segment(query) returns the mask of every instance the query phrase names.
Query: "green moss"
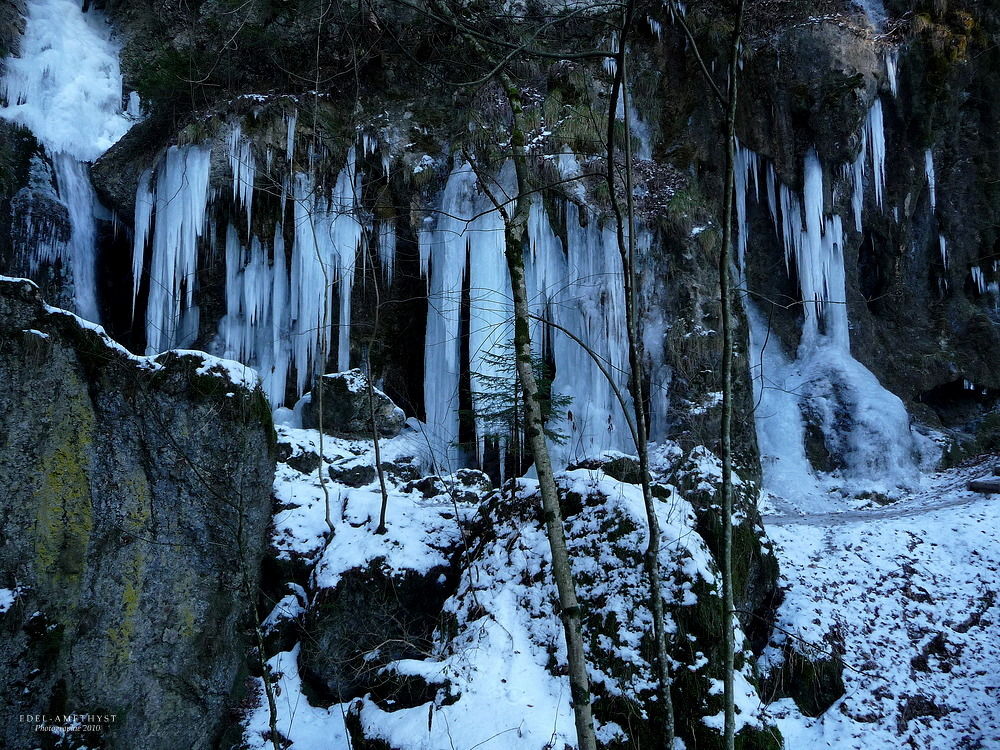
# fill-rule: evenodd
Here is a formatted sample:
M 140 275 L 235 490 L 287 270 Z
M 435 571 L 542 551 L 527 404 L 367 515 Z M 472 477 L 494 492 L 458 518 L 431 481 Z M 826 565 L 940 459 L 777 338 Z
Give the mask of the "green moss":
M 94 415 L 82 382 L 69 382 L 67 387 L 49 407 L 49 417 L 54 426 L 47 437 L 46 450 L 40 461 L 40 480 L 35 490 L 36 516 L 34 548 L 39 577 L 55 589 L 78 589 L 86 563 L 86 556 L 93 524 L 90 490 L 90 455 L 93 443 Z
M 122 592 L 120 603 L 120 614 L 118 623 L 109 630 L 107 635 L 108 645 L 106 657 L 112 667 L 122 667 L 130 661 L 132 645 L 136 632 L 136 620 L 140 607 L 144 583 L 145 567 L 145 556 L 139 547 L 134 547 L 132 553 L 124 563 Z

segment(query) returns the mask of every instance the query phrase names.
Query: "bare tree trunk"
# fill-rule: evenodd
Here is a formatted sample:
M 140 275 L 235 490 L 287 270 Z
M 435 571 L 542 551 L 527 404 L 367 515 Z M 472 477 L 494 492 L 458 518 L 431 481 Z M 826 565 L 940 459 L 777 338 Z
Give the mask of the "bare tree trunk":
M 525 279 L 524 242 L 530 208 L 530 193 L 522 91 L 501 64 L 497 66 L 494 75 L 503 88 L 511 110 L 510 146 L 517 182 L 512 212 L 508 208 L 506 199 L 498 200 L 489 190 L 487 181 L 480 175 L 480 184 L 503 218 L 505 235 L 505 256 L 510 277 L 514 317 L 514 342 L 516 371 L 522 387 L 526 443 L 532 454 L 538 479 L 546 527 L 552 558 L 552 573 L 556 586 L 566 641 L 570 686 L 579 750 L 596 750 L 596 740 L 592 713 L 590 687 L 582 631 L 582 612 L 578 601 L 566 540 L 557 487 L 545 436 L 542 405 L 532 362 L 530 327 L 531 316 Z M 447 20 L 461 35 L 473 53 L 483 60 L 492 59 L 477 36 L 458 23 L 449 8 L 439 0 L 430 0 L 431 6 L 439 17 Z
M 529 308 L 524 266 L 524 239 L 530 205 L 521 91 L 505 72 L 500 77 L 513 113 L 511 140 L 517 184 L 514 214 L 505 219 L 505 255 L 510 276 L 514 313 L 514 342 L 517 373 L 522 386 L 526 438 L 535 463 L 552 557 L 552 570 L 558 592 L 560 611 L 566 637 L 570 684 L 579 750 L 596 750 L 588 672 L 583 642 L 581 609 L 577 599 L 553 469 L 545 437 L 541 403 L 532 363 L 530 331 L 531 312 Z
M 724 130 L 725 150 L 724 195 L 722 221 L 722 241 L 719 255 L 720 301 L 723 340 L 722 359 L 722 402 L 720 448 L 722 463 L 722 487 L 723 558 L 722 562 L 724 622 L 724 688 L 725 714 L 724 729 L 726 750 L 735 750 L 735 706 L 734 681 L 735 659 L 735 609 L 733 588 L 732 553 L 733 528 L 732 447 L 733 369 L 734 332 L 731 280 L 731 250 L 733 231 L 735 132 L 738 93 L 737 88 L 738 59 L 744 12 L 744 0 L 736 0 L 736 16 L 728 67 L 728 87 Z
M 387 507 L 389 498 L 381 458 L 380 440 L 376 422 L 374 403 L 374 388 L 372 382 L 370 355 L 371 342 L 365 352 L 367 391 L 368 404 L 374 451 L 374 457 L 377 475 L 380 487 L 381 499 L 379 522 L 375 534 L 383 534 L 387 533 L 386 520 Z M 377 329 L 377 317 L 373 331 Z
M 650 483 L 648 442 L 643 384 L 643 346 L 638 330 L 638 295 L 637 290 L 635 224 L 630 110 L 628 98 L 627 43 L 633 19 L 634 3 L 630 0 L 626 4 L 616 57 L 616 73 L 609 104 L 607 163 L 607 180 L 617 227 L 617 238 L 623 269 L 626 323 L 631 375 L 629 385 L 633 400 L 634 422 L 633 434 L 638 458 L 641 485 L 648 528 L 648 542 L 644 557 L 649 587 L 649 602 L 653 623 L 657 684 L 663 730 L 661 747 L 672 750 L 674 746 L 675 721 L 671 689 L 672 683 L 665 626 L 660 565 L 660 527 Z M 624 155 L 626 211 L 624 217 L 617 192 L 615 129 L 619 96 L 622 101 L 624 116 Z

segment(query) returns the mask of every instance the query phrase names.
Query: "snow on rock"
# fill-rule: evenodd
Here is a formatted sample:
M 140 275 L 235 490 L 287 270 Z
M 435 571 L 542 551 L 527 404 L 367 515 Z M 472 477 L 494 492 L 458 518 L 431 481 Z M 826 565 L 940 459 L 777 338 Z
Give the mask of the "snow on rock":
M 373 425 L 381 437 L 393 437 L 399 434 L 406 420 L 404 412 L 382 391 L 371 385 L 371 398 L 369 402 L 369 380 L 361 369 L 354 369 L 343 372 L 326 374 L 315 380 L 312 398 L 302 406 L 303 427 L 319 429 L 321 416 L 323 430 L 329 434 L 350 437 L 370 438 Z M 316 394 L 322 389 L 322 414 L 320 414 L 320 401 Z
M 474 552 L 455 594 L 445 605 L 445 621 L 458 624 L 453 636 L 445 629 L 437 633 L 431 657 L 419 661 L 405 660 L 389 666 L 390 674 L 417 676 L 434 687 L 426 702 L 410 707 L 388 706 L 369 700 L 355 702 L 349 711 L 360 732 L 399 748 L 448 747 L 449 737 L 459 748 L 491 743 L 498 747 L 540 748 L 575 744 L 575 733 L 565 673 L 565 647 L 549 565 L 549 553 L 535 482 L 521 479 L 513 496 L 512 484 L 488 501 L 470 535 Z M 598 733 L 606 743 L 628 742 L 643 747 L 655 742 L 655 721 L 647 713 L 656 686 L 649 666 L 651 620 L 644 603 L 645 579 L 642 557 L 646 542 L 644 509 L 640 487 L 611 479 L 598 470 L 580 469 L 561 475 L 569 543 L 578 591 L 586 612 L 584 624 Z M 722 703 L 710 696 L 709 660 L 703 655 L 717 644 L 716 635 L 705 631 L 706 611 L 718 602 L 714 564 L 705 542 L 693 529 L 697 520 L 691 506 L 670 488 L 656 504 L 664 536 L 660 561 L 667 573 L 663 594 L 672 615 L 668 624 L 680 673 L 675 686 L 680 725 L 698 725 L 693 733 L 713 733 L 711 723 Z M 739 724 L 758 731 L 764 728 L 754 710 L 761 703 L 752 687 Z M 490 722 L 468 721 L 469 716 L 491 716 Z
M 791 748 L 819 746 L 855 750 L 879 747 L 958 748 L 1000 747 L 1000 714 L 997 710 L 1000 667 L 1000 608 L 996 595 L 997 570 L 1000 566 L 1000 525 L 993 499 L 966 490 L 967 482 L 988 472 L 982 464 L 935 475 L 927 489 L 881 509 L 843 513 L 768 518 L 768 528 L 776 543 L 785 582 L 785 598 L 779 610 L 771 646 L 765 656 L 779 664 L 787 641 L 801 639 L 827 653 L 832 649 L 843 652 L 845 695 L 817 719 L 805 717 L 791 700 L 778 701 L 767 708 Z
M 17 588 L 13 589 L 0 588 L 0 615 L 6 612 L 11 608 L 18 597 L 19 591 Z
M 536 482 L 524 478 L 493 492 L 484 474 L 467 469 L 448 475 L 425 474 L 431 462 L 419 459 L 422 436 L 411 428 L 380 443 L 388 493 L 386 534 L 375 534 L 381 500 L 371 441 L 334 438 L 309 430 L 278 426 L 279 458 L 272 543 L 275 556 L 300 581 L 309 580 L 304 593 L 283 589 L 266 623 L 276 631 L 298 623 L 280 642 L 301 644 L 271 657 L 278 694 L 278 730 L 297 748 L 341 748 L 385 741 L 392 748 L 504 747 L 532 749 L 576 744 L 561 625 Z M 655 740 L 655 684 L 650 666 L 651 622 L 645 603 L 645 511 L 640 487 L 614 479 L 599 468 L 580 468 L 560 475 L 568 542 L 582 599 L 599 737 L 606 746 L 650 746 Z M 702 514 L 672 484 L 658 484 L 656 505 L 663 536 L 661 551 L 679 725 L 689 742 L 717 742 L 722 699 L 712 688 L 719 682 L 719 577 Z M 670 443 L 655 450 L 653 477 L 676 476 L 704 509 L 716 500 L 721 469 L 717 459 L 704 449 L 685 453 Z M 773 733 L 759 710 L 752 659 L 739 655 L 740 726 L 744 733 Z M 258 705 L 245 718 L 245 740 L 250 748 L 268 748 L 269 717 L 261 682 L 257 683 Z M 744 524 L 759 540 L 755 514 L 741 505 Z M 606 465 L 617 470 L 631 459 L 614 453 Z M 733 477 L 744 498 L 756 485 Z
M 170 354 L 180 357 L 192 358 L 200 361 L 195 374 L 204 375 L 213 375 L 225 378 L 233 385 L 253 391 L 260 383 L 259 375 L 251 368 L 237 361 L 219 358 L 201 351 L 177 349 L 170 352 Z

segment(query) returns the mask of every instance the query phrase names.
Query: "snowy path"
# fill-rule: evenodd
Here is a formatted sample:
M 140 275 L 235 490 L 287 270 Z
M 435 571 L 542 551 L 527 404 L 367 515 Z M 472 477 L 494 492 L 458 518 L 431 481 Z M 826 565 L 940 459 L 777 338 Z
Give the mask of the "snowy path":
M 848 510 L 800 514 L 788 513 L 763 515 L 765 527 L 807 525 L 831 526 L 855 522 L 864 522 L 911 517 L 951 508 L 975 505 L 982 503 L 995 505 L 1000 511 L 1000 495 L 986 494 L 971 491 L 966 488 L 969 480 L 990 474 L 980 469 L 939 474 L 932 477 L 933 487 L 883 507 L 860 510 Z
M 1000 498 L 966 490 L 968 480 L 990 474 L 987 463 L 929 476 L 925 488 L 891 505 L 874 509 L 766 517 L 765 523 L 778 551 L 787 596 L 778 613 L 778 626 L 825 650 L 842 647 L 845 662 L 853 668 L 844 670 L 846 694 L 818 719 L 803 718 L 787 699 L 767 707 L 778 721 L 789 748 L 816 746 L 852 750 L 896 746 L 937 750 L 1000 748 L 1000 559 Z

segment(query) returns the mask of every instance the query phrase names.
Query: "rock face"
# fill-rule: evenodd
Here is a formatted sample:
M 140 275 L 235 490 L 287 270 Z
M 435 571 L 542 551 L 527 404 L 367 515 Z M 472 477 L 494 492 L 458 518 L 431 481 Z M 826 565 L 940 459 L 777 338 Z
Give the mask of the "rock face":
M 316 379 L 312 395 L 302 409 L 303 427 L 319 429 L 334 436 L 366 438 L 371 436 L 373 409 L 375 427 L 381 437 L 392 437 L 399 434 L 405 422 L 405 413 L 378 389 L 372 389 L 372 403 L 369 404 L 368 378 L 359 368 L 344 372 L 328 374 Z M 320 410 L 320 390 L 322 390 L 322 414 Z
M 273 429 L 261 391 L 232 381 L 199 355 L 168 354 L 157 360 L 134 357 L 111 343 L 103 332 L 66 313 L 42 305 L 37 288 L 28 281 L 4 279 L 0 281 L 0 471 L 0 587 L 13 592 L 13 604 L 0 614 L 0 659 L 4 673 L 0 695 L 3 715 L 86 713 L 116 716 L 101 735 L 81 735 L 86 744 L 123 748 L 209 748 L 217 738 L 246 654 L 247 591 L 255 591 L 270 509 L 270 486 L 274 468 Z M 10 748 L 51 747 L 58 737 L 13 720 L 0 726 L 0 744 Z

